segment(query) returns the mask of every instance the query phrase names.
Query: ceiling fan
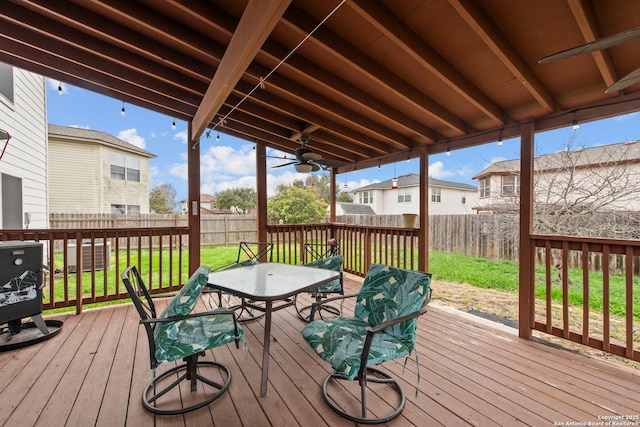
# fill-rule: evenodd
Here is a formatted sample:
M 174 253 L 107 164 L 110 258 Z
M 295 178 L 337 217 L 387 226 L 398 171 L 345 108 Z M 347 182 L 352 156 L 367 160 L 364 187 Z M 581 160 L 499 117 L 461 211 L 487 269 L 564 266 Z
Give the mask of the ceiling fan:
M 320 154 L 312 152 L 306 145 L 309 141 L 310 137 L 306 134 L 302 134 L 298 140 L 301 142 L 302 146 L 295 151 L 295 159 L 286 156 L 282 157 L 268 156 L 266 157 L 288 160 L 293 160 L 289 162 L 272 167 L 276 168 L 293 165 L 298 173 L 303 173 L 315 172 L 321 169 L 326 171 L 328 168 L 341 166 L 345 163 L 338 160 L 324 159 Z
M 583 54 L 594 52 L 598 50 L 606 49 L 635 39 L 640 38 L 640 27 L 606 37 L 550 55 L 540 59 L 538 63 L 546 63 L 569 58 Z M 606 89 L 605 93 L 610 93 L 618 91 L 630 86 L 640 83 L 640 67 L 625 76 Z

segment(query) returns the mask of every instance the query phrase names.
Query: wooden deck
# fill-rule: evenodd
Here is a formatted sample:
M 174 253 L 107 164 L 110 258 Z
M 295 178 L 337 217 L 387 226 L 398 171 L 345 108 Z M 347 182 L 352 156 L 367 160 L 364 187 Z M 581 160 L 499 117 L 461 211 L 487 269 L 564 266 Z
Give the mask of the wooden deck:
M 80 315 L 52 316 L 65 321 L 61 333 L 48 341 L 18 350 L 0 353 L 0 426 L 165 426 L 314 426 L 354 425 L 331 412 L 322 399 L 321 384 L 329 367 L 309 349 L 299 332 L 303 325 L 291 308 L 274 313 L 268 395 L 259 398 L 259 387 L 263 326 L 262 320 L 244 324 L 248 347 L 247 351 L 230 346 L 208 351 L 206 357 L 228 364 L 234 374 L 229 393 L 209 406 L 184 416 L 156 417 L 144 410 L 140 401 L 142 390 L 151 377 L 146 338 L 131 303 L 84 312 Z M 400 379 L 407 396 L 407 404 L 401 416 L 389 424 L 395 426 L 466 426 L 553 426 L 557 423 L 599 421 L 598 417 L 617 415 L 632 416 L 640 414 L 640 371 L 611 362 L 588 357 L 551 346 L 518 339 L 516 330 L 435 304 L 420 320 L 418 346 L 420 383 L 418 398 L 415 391 L 418 380 L 415 360 L 409 360 L 404 369 L 402 360 L 384 365 Z M 370 398 L 370 406 L 377 410 L 386 406 L 384 394 Z M 349 277 L 346 285 L 355 292 L 360 282 Z

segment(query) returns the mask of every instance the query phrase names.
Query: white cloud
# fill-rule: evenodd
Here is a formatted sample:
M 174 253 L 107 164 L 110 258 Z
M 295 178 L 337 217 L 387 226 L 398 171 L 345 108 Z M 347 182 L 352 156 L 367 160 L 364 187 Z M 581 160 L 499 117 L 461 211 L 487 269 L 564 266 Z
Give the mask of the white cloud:
M 186 129 L 185 131 L 182 131 L 174 133 L 173 139 L 179 140 L 184 144 L 188 143 L 187 142 L 188 136 Z
M 121 139 L 140 148 L 144 149 L 146 144 L 144 138 L 137 134 L 137 130 L 134 128 L 130 128 L 132 129 L 128 129 L 120 131 L 117 136 Z
M 450 177 L 455 175 L 455 172 L 445 170 L 444 164 L 440 161 L 437 161 L 429 165 L 428 172 L 429 176 L 437 179 L 441 179 Z

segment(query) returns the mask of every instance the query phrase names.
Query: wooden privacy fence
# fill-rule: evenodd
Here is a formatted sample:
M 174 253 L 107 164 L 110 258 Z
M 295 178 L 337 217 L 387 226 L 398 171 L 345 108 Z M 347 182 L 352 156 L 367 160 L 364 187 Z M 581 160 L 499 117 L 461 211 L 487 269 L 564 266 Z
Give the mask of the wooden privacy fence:
M 50 229 L 102 229 L 172 227 L 188 227 L 188 216 L 184 214 L 151 214 L 131 215 L 109 214 L 67 214 L 55 213 L 50 215 Z M 201 246 L 235 245 L 242 241 L 254 241 L 256 237 L 256 214 L 241 215 L 231 214 L 229 215 L 201 215 Z

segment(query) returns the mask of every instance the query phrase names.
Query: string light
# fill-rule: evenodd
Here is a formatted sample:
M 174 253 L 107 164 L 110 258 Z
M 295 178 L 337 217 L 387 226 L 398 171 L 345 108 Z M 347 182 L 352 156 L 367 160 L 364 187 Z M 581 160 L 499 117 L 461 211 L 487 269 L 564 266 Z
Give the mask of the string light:
M 173 130 L 174 128 L 174 130 L 176 129 L 176 125 L 175 118 L 174 118 L 171 126 Z
M 500 131 L 497 143 L 498 146 L 503 146 L 503 141 L 502 136 L 503 128 L 501 128 Z
M 381 165 L 380 160 L 377 167 L 378 172 L 380 169 L 381 171 Z
M 572 126 L 574 131 L 577 131 L 580 127 L 577 118 L 576 119 L 577 112 L 578 111 L 574 110 L 573 115 Z
M 220 135 L 218 131 L 216 138 L 216 141 L 220 141 Z
M 60 96 L 64 95 L 63 94 L 63 90 L 61 82 L 60 81 L 57 89 L 59 97 Z
M 125 116 L 126 113 L 125 108 L 125 104 L 123 100 L 122 104 L 121 115 L 124 116 Z
M 451 155 L 449 144 L 448 140 L 447 142 L 446 155 L 449 156 Z

